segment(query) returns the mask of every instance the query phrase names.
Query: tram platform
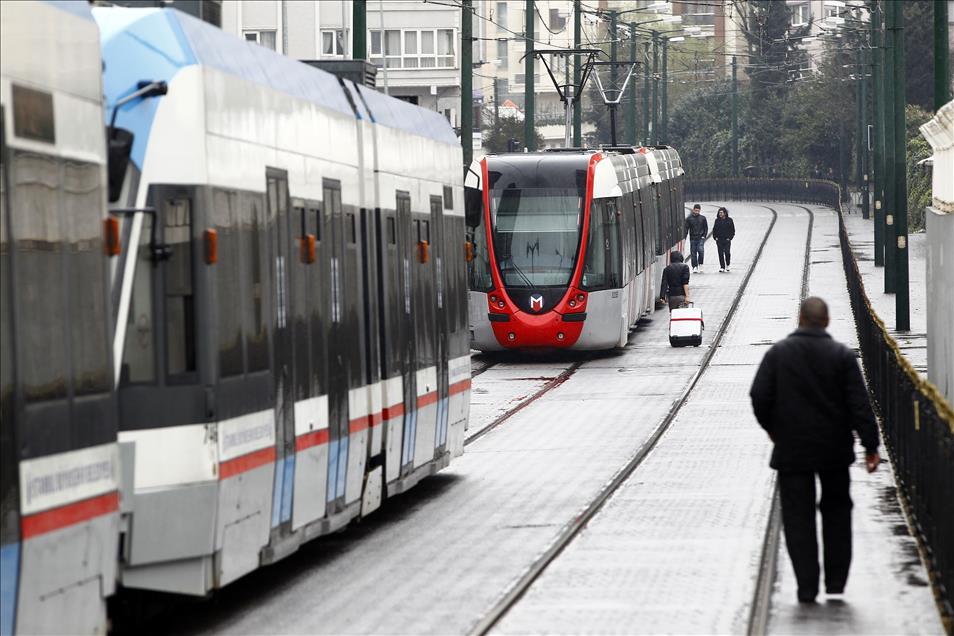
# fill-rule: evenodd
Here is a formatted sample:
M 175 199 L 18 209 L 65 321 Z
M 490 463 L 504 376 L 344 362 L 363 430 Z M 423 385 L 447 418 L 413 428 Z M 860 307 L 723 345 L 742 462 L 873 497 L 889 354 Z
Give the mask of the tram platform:
M 895 331 L 896 319 L 895 294 L 884 293 L 885 267 L 874 267 L 874 219 L 865 220 L 860 214 L 847 214 L 845 220 L 853 253 L 863 278 L 867 295 L 875 310 L 899 345 L 906 358 L 922 376 L 927 376 L 927 341 L 926 264 L 927 240 L 924 232 L 910 234 L 908 238 L 908 249 L 910 324 L 911 329 L 905 333 Z
M 833 313 L 833 336 L 854 346 L 853 325 L 838 248 L 837 224 L 833 211 L 788 204 L 727 203 L 737 228 L 731 273 L 719 273 L 714 244 L 708 242 L 706 273 L 691 276 L 691 297 L 704 312 L 706 329 L 701 347 L 671 348 L 665 310 L 642 321 L 624 350 L 597 355 L 479 357 L 474 368 L 471 414 L 464 456 L 346 532 L 323 538 L 292 558 L 244 578 L 218 594 L 215 603 L 156 622 L 153 629 L 174 633 L 482 634 L 805 633 L 944 633 L 926 575 L 897 499 L 888 463 L 873 475 L 853 469 L 855 559 L 842 604 L 797 605 L 791 569 L 783 543 L 768 541 L 776 477 L 768 465 L 772 445 L 752 415 L 747 390 L 766 348 L 795 328 L 798 304 L 804 290 L 828 299 Z M 767 555 L 776 559 L 770 577 L 762 577 Z M 703 213 L 714 218 L 717 204 L 703 204 Z

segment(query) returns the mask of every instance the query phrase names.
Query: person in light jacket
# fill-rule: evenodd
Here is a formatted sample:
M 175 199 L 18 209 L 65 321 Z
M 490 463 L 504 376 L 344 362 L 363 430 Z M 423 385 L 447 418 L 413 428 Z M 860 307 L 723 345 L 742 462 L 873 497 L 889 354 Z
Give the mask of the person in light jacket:
M 735 228 L 733 219 L 730 218 L 726 207 L 720 207 L 717 212 L 717 218 L 713 226 L 712 236 L 716 243 L 720 265 L 720 272 L 726 272 L 730 271 L 731 257 L 731 242 L 735 235 Z

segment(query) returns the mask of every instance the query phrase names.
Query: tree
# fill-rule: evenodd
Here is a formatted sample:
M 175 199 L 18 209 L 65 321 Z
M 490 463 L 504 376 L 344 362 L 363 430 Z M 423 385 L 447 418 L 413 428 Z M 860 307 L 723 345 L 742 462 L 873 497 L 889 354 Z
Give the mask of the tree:
M 523 148 L 522 140 L 524 135 L 524 121 L 514 116 L 500 116 L 496 123 L 492 109 L 485 109 L 483 117 L 484 121 L 490 122 L 490 126 L 484 129 L 482 143 L 487 153 L 503 153 L 508 151 L 508 140 L 513 139 L 518 140 L 520 150 Z M 536 148 L 542 148 L 544 143 L 543 137 L 539 132 L 538 128 L 535 128 Z

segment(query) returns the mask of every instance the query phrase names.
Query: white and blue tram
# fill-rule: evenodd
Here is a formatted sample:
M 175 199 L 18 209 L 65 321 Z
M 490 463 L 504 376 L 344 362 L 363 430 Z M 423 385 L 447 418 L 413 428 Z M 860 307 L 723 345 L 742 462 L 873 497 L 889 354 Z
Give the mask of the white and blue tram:
M 0 196 L 0 492 L 0 633 L 92 633 L 105 627 L 104 598 L 115 588 L 118 541 L 120 468 L 117 442 L 117 411 L 111 369 L 107 258 L 104 254 L 103 228 L 106 213 L 107 155 L 103 131 L 102 80 L 99 32 L 86 3 L 52 2 L 0 2 L 0 98 L 2 113 L 2 192 Z
M 535 153 L 492 155 L 472 163 L 465 180 L 467 238 L 470 245 L 468 279 L 470 291 L 469 324 L 472 347 L 484 351 L 550 349 L 599 350 L 625 346 L 629 332 L 643 314 L 653 311 L 663 270 L 673 249 L 681 249 L 684 233 L 684 173 L 677 151 L 665 146 L 649 148 L 619 148 L 596 150 L 560 149 Z
M 4 632 L 103 632 L 104 602 L 117 581 L 127 588 L 202 595 L 293 552 L 305 541 L 336 530 L 437 471 L 462 452 L 470 389 L 461 150 L 444 117 L 288 59 L 171 9 L 94 8 L 83 3 L 4 3 L 4 103 L 3 312 L 3 390 Z M 44 52 L 54 56 L 48 78 L 80 93 L 65 99 L 51 86 L 55 143 L 20 139 L 10 111 L 10 82 L 31 88 Z M 50 29 L 32 40 L 26 24 L 52 10 L 75 22 L 66 34 Z M 82 510 L 72 515 L 46 514 L 73 502 L 72 485 Z M 15 581 L 17 608 L 8 621 L 7 581 Z M 8 65 L 8 46 L 17 46 L 23 66 Z M 67 196 L 80 187 L 83 210 Z M 34 510 L 46 516 L 31 526 Z

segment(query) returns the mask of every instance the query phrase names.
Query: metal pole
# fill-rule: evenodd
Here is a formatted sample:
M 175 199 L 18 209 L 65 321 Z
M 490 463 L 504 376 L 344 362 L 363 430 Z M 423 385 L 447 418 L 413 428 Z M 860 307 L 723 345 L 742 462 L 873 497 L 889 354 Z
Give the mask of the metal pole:
M 894 293 L 896 288 L 896 252 L 897 244 L 894 223 L 896 211 L 896 168 L 895 155 L 897 147 L 895 141 L 896 129 L 895 131 L 894 68 L 894 54 L 895 38 L 894 13 L 890 3 L 886 3 L 884 10 L 884 20 L 885 26 L 884 35 L 885 49 L 883 71 L 885 147 L 884 215 L 885 219 L 884 246 L 885 254 L 884 293 Z
M 885 132 L 884 123 L 883 60 L 884 56 L 883 45 L 883 33 L 881 29 L 882 16 L 879 1 L 872 0 L 872 22 L 871 26 L 873 62 L 872 71 L 873 84 L 874 136 L 874 171 L 875 175 L 874 188 L 874 245 L 875 249 L 874 262 L 876 267 L 884 267 L 884 197 L 885 177 L 884 136 Z
M 352 9 L 352 59 L 359 60 L 367 60 L 367 44 L 366 40 L 367 36 L 366 13 L 366 0 L 353 0 Z
M 862 145 L 864 118 L 863 116 L 862 87 L 863 80 L 859 77 L 863 70 L 860 47 L 856 52 L 856 71 L 855 75 L 857 79 L 855 88 L 856 106 L 855 172 L 855 179 L 859 194 L 863 191 L 863 175 L 862 158 L 863 154 Z
M 611 90 L 616 90 L 618 86 L 617 80 L 618 78 L 616 63 L 618 60 L 618 12 L 614 11 L 609 11 L 610 23 L 610 28 L 609 32 L 610 42 L 610 59 L 612 63 L 610 66 L 610 82 Z
M 580 101 L 574 109 L 573 116 L 573 143 L 574 147 L 582 147 L 582 138 L 581 134 L 582 124 L 582 101 Z M 578 49 L 581 45 L 582 28 L 581 25 L 581 0 L 574 0 L 573 11 L 574 9 L 574 48 Z M 574 85 L 579 86 L 582 73 L 581 64 L 581 58 L 579 54 L 574 54 Z
M 637 101 L 636 88 L 636 82 L 631 78 L 629 89 L 629 102 L 626 108 L 627 134 L 627 140 L 629 144 L 635 146 L 637 142 L 636 117 L 636 105 Z M 630 25 L 630 61 L 635 61 L 637 53 L 636 32 L 632 25 Z
M 662 111 L 659 142 L 664 144 L 668 143 L 668 37 L 662 38 L 662 86 L 661 97 L 662 103 L 661 107 Z
M 379 28 L 381 35 L 382 72 L 384 87 L 384 91 L 385 95 L 389 95 L 388 71 L 388 54 L 386 38 L 386 32 L 384 28 L 384 0 L 379 0 Z
M 495 132 L 499 130 L 499 109 L 498 86 L 498 79 L 495 75 L 492 80 L 493 84 L 493 102 L 494 122 L 494 126 Z
M 653 113 L 652 117 L 653 137 L 653 146 L 659 144 L 659 35 L 653 30 Z
M 534 27 L 535 21 L 534 0 L 525 0 L 525 36 L 526 46 L 525 69 L 525 111 L 524 144 L 529 151 L 535 150 L 534 99 Z
M 469 167 L 473 158 L 473 65 L 472 58 L 473 54 L 472 11 L 472 0 L 463 0 L 461 7 L 461 53 L 460 57 L 461 73 L 460 122 L 460 130 L 464 164 L 465 170 Z
M 732 92 L 731 115 L 731 165 L 732 175 L 734 178 L 738 177 L 738 101 L 737 78 L 737 59 L 735 55 L 732 58 Z
M 867 139 L 868 122 L 867 109 L 868 95 L 867 97 L 868 71 L 869 66 L 867 48 L 861 48 L 861 74 L 860 85 L 861 121 L 860 125 L 862 149 L 860 158 L 862 177 L 861 187 L 862 205 L 862 215 L 865 220 L 870 219 L 869 198 L 870 172 L 869 150 Z
M 906 166 L 906 146 L 907 140 L 905 110 L 905 60 L 903 3 L 890 3 L 895 16 L 894 20 L 895 32 L 894 80 L 895 122 L 895 145 L 896 212 L 895 225 L 896 247 L 896 275 L 895 279 L 896 291 L 896 331 L 910 331 L 909 281 L 907 239 L 908 235 Z
M 934 0 L 934 101 L 935 111 L 952 100 L 949 38 L 949 13 L 947 0 Z
M 648 41 L 644 43 L 644 59 L 643 63 L 644 75 L 643 108 L 642 117 L 643 145 L 649 145 L 650 141 L 649 132 L 649 110 L 650 106 L 649 101 L 650 94 L 649 63 L 649 48 L 650 44 Z

